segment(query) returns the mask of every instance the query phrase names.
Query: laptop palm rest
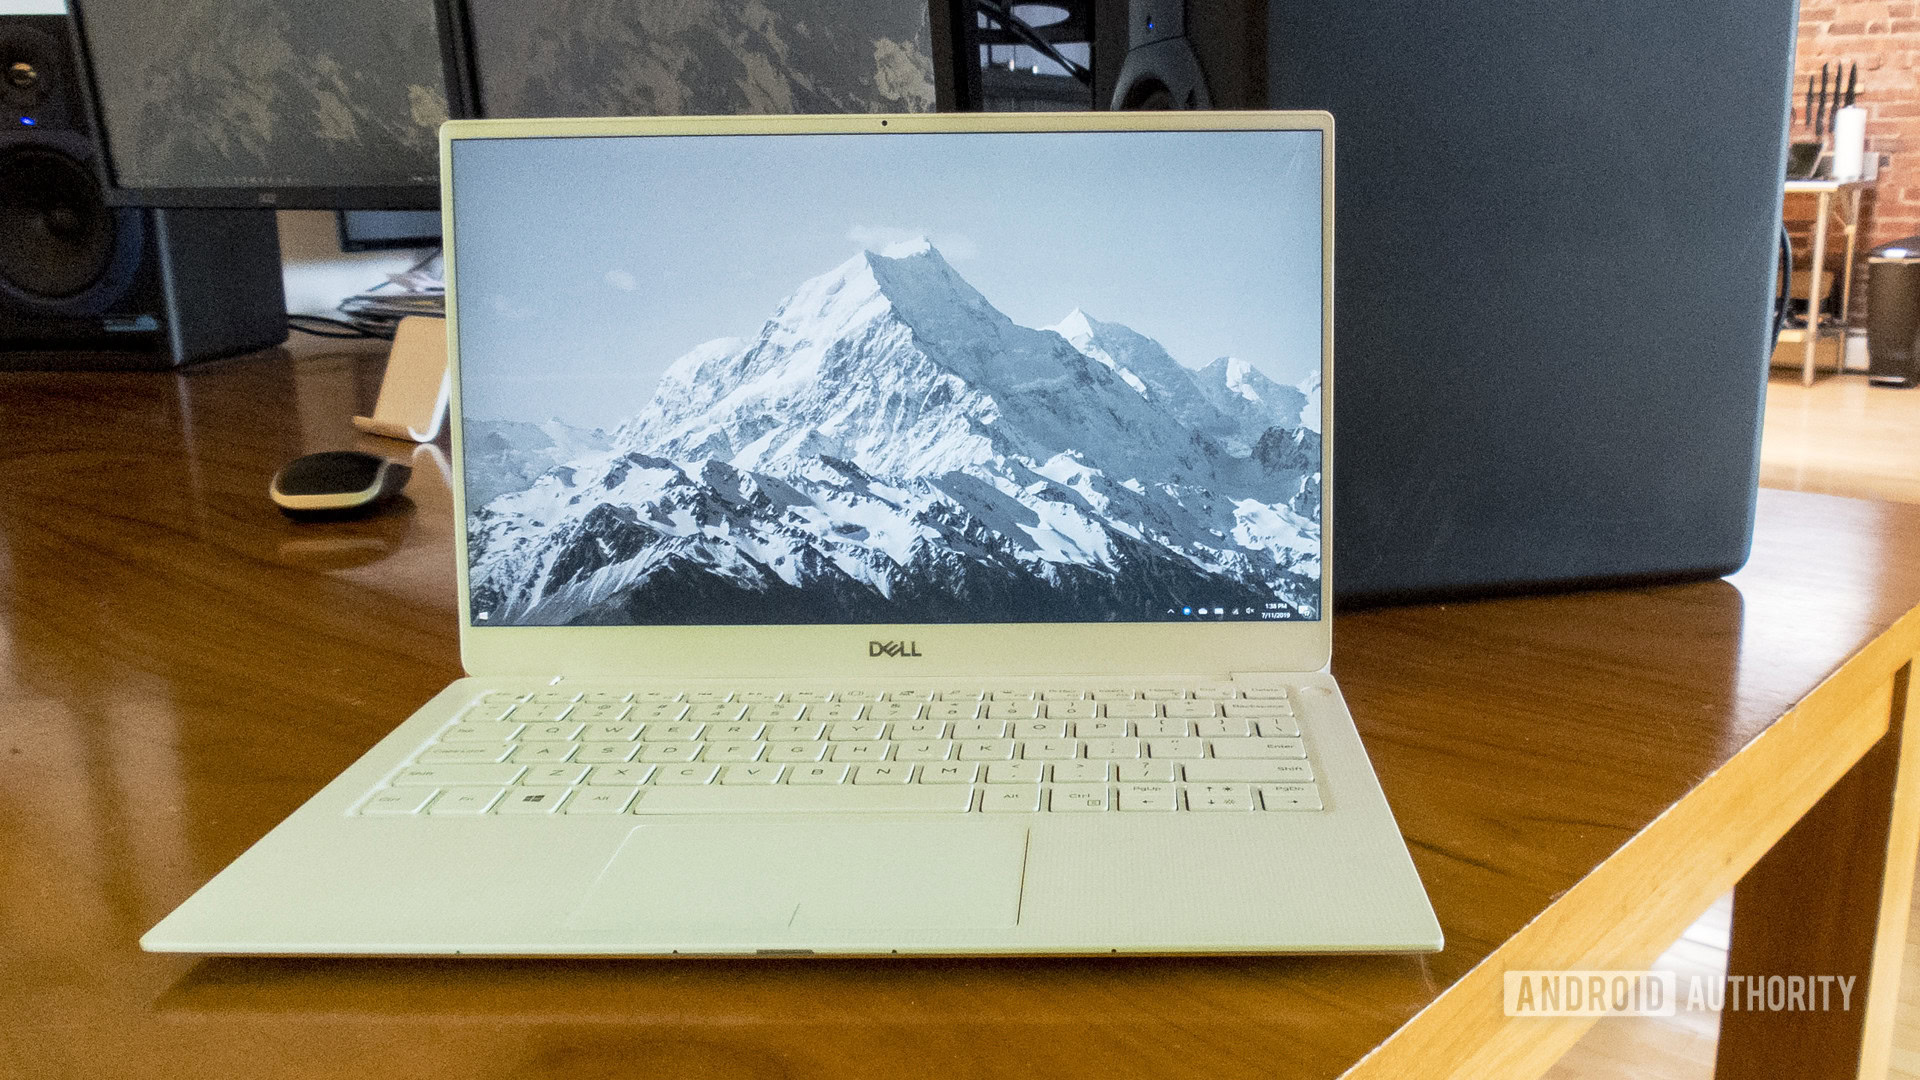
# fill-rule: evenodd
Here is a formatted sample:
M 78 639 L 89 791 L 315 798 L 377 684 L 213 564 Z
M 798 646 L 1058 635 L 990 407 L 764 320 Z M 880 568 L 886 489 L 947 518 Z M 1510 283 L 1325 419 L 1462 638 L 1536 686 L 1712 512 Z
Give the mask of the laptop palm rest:
M 1014 822 L 950 821 L 852 822 L 843 819 L 815 822 L 754 821 L 644 825 L 632 830 L 569 921 L 576 929 L 646 931 L 658 929 L 894 929 L 1003 928 L 1017 925 L 1027 850 L 1027 828 Z

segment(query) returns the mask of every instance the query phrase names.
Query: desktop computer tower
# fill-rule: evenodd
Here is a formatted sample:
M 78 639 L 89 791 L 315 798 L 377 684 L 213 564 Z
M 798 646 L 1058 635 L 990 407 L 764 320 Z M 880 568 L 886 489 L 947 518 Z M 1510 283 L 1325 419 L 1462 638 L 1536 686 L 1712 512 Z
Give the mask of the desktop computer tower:
M 1343 605 L 1710 577 L 1737 569 L 1747 557 L 1753 519 L 1795 30 L 1790 2 L 1498 0 L 1447 6 L 1411 0 L 1268 0 L 1267 91 L 1272 107 L 1326 109 L 1336 117 L 1334 592 Z
M 286 329 L 276 221 L 270 210 L 142 209 L 109 205 L 93 129 L 86 110 L 65 15 L 0 16 L 0 368 L 166 368 L 275 345 L 285 340 Z

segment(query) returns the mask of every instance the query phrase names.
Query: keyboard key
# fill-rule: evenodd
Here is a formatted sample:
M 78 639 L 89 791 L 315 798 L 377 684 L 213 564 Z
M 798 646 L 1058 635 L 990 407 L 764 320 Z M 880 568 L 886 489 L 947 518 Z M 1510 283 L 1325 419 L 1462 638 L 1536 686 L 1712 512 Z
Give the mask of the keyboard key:
M 722 722 L 737 721 L 745 715 L 748 706 L 738 703 L 691 703 L 681 721 L 687 723 Z
M 1195 721 L 1195 731 L 1198 736 L 1210 738 L 1245 738 L 1251 736 L 1253 732 L 1252 722 L 1243 718 L 1211 718 Z
M 1218 714 L 1218 704 L 1209 700 L 1167 702 L 1163 709 L 1163 715 L 1170 718 L 1192 719 L 1213 717 Z
M 460 722 L 469 724 L 493 722 L 502 720 L 512 712 L 517 703 L 513 702 L 491 702 L 483 701 L 466 707 L 459 715 Z
M 1091 719 L 1098 715 L 1099 705 L 1091 701 L 1082 701 L 1062 702 L 1049 699 L 1046 709 L 1048 719 L 1059 720 L 1072 720 Z
M 1053 812 L 1097 812 L 1109 810 L 1112 804 L 1108 784 L 1057 784 L 1049 790 L 1049 809 Z
M 709 724 L 701 734 L 702 739 L 712 742 L 729 742 L 757 740 L 761 738 L 765 727 L 764 723 L 749 721 L 741 722 Z
M 609 703 L 591 704 L 583 703 L 575 707 L 567 716 L 567 720 L 591 723 L 602 722 L 611 722 L 621 720 L 631 709 L 630 705 Z
M 771 762 L 816 762 L 822 760 L 828 751 L 829 744 L 822 741 L 810 742 L 784 742 L 770 743 L 764 759 Z
M 640 735 L 641 741 L 649 743 L 679 743 L 694 740 L 700 737 L 705 725 L 699 722 L 673 722 L 671 723 L 650 723 L 645 726 Z
M 555 814 L 560 808 L 568 794 L 566 790 L 553 790 L 530 789 L 511 792 L 492 807 L 494 814 L 529 816 Z
M 515 764 L 444 764 L 440 765 L 417 765 L 404 768 L 391 779 L 390 785 L 396 787 L 419 787 L 498 786 L 512 783 L 524 770 L 523 766 Z
M 360 807 L 359 813 L 364 815 L 387 816 L 416 814 L 428 804 L 441 789 L 429 787 L 391 788 L 378 791 Z
M 1081 760 L 1057 762 L 1051 766 L 1051 780 L 1057 784 L 1070 783 L 1106 783 L 1111 777 L 1111 767 L 1108 761 Z
M 892 723 L 890 737 L 896 741 L 911 740 L 936 740 L 944 738 L 946 726 L 945 721 L 925 719 Z
M 1257 788 L 1264 808 L 1269 811 L 1317 811 L 1324 808 L 1316 785 L 1309 783 L 1259 785 Z
M 1034 688 L 1011 687 L 994 689 L 987 694 L 988 699 L 994 702 L 1020 702 L 1031 701 L 1035 699 L 1037 692 Z
M 1256 730 L 1261 737 L 1298 737 L 1301 732 L 1296 720 L 1290 716 L 1263 718 L 1256 721 Z
M 987 768 L 986 782 L 990 784 L 1039 784 L 1043 778 L 1044 765 L 1040 762 L 1020 761 L 990 763 Z
M 1306 782 L 1314 777 L 1307 761 L 1295 760 L 1255 759 L 1242 760 L 1203 759 L 1180 762 L 1186 780 L 1190 782 Z
M 743 763 L 756 761 L 765 750 L 769 744 L 756 741 L 733 741 L 729 742 L 709 742 L 700 760 L 715 762 L 739 762 Z
M 1055 720 L 1050 717 L 1046 719 L 1025 720 L 1014 722 L 1011 726 L 1011 736 L 1018 739 L 1060 739 L 1066 736 L 1067 723 L 1063 720 Z
M 675 764 L 659 766 L 652 778 L 652 784 L 675 786 L 704 785 L 712 783 L 721 766 L 703 763 L 696 764 Z
M 787 723 L 797 721 L 804 716 L 807 706 L 801 703 L 785 702 L 781 703 L 748 705 L 744 719 L 764 723 Z
M 934 700 L 936 695 L 935 691 L 929 688 L 907 688 L 890 690 L 887 695 L 888 699 L 893 702 L 905 702 L 926 703 Z
M 496 763 L 504 761 L 514 748 L 514 744 L 500 743 L 459 743 L 451 745 L 430 747 L 422 751 L 415 760 L 417 764 L 474 763 Z
M 1172 783 L 1136 783 L 1119 785 L 1118 808 L 1123 811 L 1171 812 L 1177 808 L 1177 788 Z
M 966 812 L 971 805 L 972 789 L 966 786 L 886 785 L 793 786 L 789 783 L 774 786 L 650 788 L 642 791 L 630 810 L 638 815 L 661 814 L 831 812 L 866 813 L 907 812 Z
M 1001 812 L 1032 813 L 1039 811 L 1041 789 L 1036 785 L 1024 786 L 1012 785 L 990 785 L 981 789 L 981 811 L 990 813 Z
M 1183 737 L 1191 734 L 1191 723 L 1183 719 L 1172 719 L 1164 717 L 1134 721 L 1135 735 L 1145 738 L 1172 738 Z
M 820 720 L 830 722 L 855 721 L 861 719 L 865 706 L 859 703 L 834 703 L 830 704 L 812 706 L 807 713 L 809 719 Z
M 675 743 L 642 743 L 638 757 L 638 761 L 650 763 L 690 762 L 695 760 L 706 744 L 699 742 L 677 742 Z
M 939 700 L 943 702 L 960 703 L 971 703 L 978 702 L 984 699 L 985 693 L 984 689 L 977 687 L 943 687 L 937 691 Z
M 778 764 L 739 764 L 726 766 L 722 771 L 720 781 L 722 785 L 739 786 L 765 785 L 777 783 L 786 767 Z
M 600 763 L 625 762 L 632 759 L 642 744 L 630 742 L 584 743 L 581 748 L 573 757 L 573 761 L 585 763 Z
M 882 763 L 860 765 L 855 769 L 854 784 L 865 785 L 907 784 L 911 780 L 913 768 L 911 764 Z
M 924 714 L 928 719 L 949 720 L 971 719 L 977 716 L 982 706 L 977 701 L 959 701 L 943 700 L 926 707 Z
M 1186 786 L 1185 792 L 1188 809 L 1192 811 L 1247 811 L 1253 808 L 1252 793 L 1245 784 L 1202 784 Z
M 1104 707 L 1105 714 L 1108 718 L 1133 720 L 1153 718 L 1159 715 L 1159 703 L 1151 700 L 1138 700 L 1136 701 L 1119 701 L 1107 703 Z
M 636 785 L 647 782 L 656 767 L 650 764 L 628 764 L 624 765 L 603 765 L 592 767 L 585 783 L 592 786 L 613 786 Z
M 1191 688 L 1191 697 L 1198 699 L 1216 699 L 1221 700 L 1239 698 L 1239 689 L 1231 684 L 1197 685 Z
M 525 743 L 518 746 L 510 759 L 514 763 L 526 765 L 540 765 L 560 763 L 568 761 L 581 745 L 577 743 Z
M 1301 759 L 1307 757 L 1303 741 L 1298 738 L 1245 738 L 1241 739 L 1211 739 L 1212 756 L 1216 758 L 1248 759 L 1253 758 L 1286 758 Z
M 1122 719 L 1084 719 L 1074 722 L 1074 736 L 1083 739 L 1125 738 L 1129 733 L 1127 720 Z
M 702 690 L 688 692 L 685 696 L 686 701 L 694 705 L 706 705 L 722 703 L 728 703 L 732 697 L 732 692 L 721 690 Z
M 1284 700 L 1289 696 L 1285 688 L 1275 687 L 1259 688 L 1247 688 L 1244 694 L 1245 699 L 1261 701 Z
M 1086 757 L 1101 759 L 1129 759 L 1141 757 L 1142 745 L 1140 739 L 1130 738 L 1094 738 L 1084 742 Z
M 653 689 L 634 692 L 631 696 L 637 708 L 642 705 L 658 705 L 680 701 L 681 695 L 678 691 Z
M 485 814 L 504 793 L 504 788 L 456 787 L 443 792 L 427 809 L 428 815 L 445 816 L 475 816 Z
M 824 690 L 810 689 L 799 689 L 783 693 L 783 701 L 807 704 L 827 703 L 831 696 L 830 692 Z
M 572 704 L 522 704 L 515 707 L 509 718 L 519 722 L 530 723 L 548 722 L 563 719 L 572 708 Z
M 495 691 L 481 695 L 480 701 L 486 703 L 516 703 L 526 700 L 526 695 L 516 693 Z
M 980 768 L 978 764 L 969 762 L 946 762 L 944 763 L 930 763 L 920 766 L 919 783 L 924 784 L 954 784 L 967 785 L 975 782 Z
M 569 722 L 560 723 L 528 724 L 517 737 L 524 742 L 547 741 L 567 741 L 575 739 L 584 728 L 584 724 Z
M 628 702 L 632 695 L 624 692 L 597 691 L 582 693 L 580 700 L 582 704 L 622 704 Z
M 886 695 L 873 689 L 867 688 L 852 688 L 850 689 L 838 689 L 833 692 L 833 698 L 834 702 L 848 703 L 857 702 L 861 703 L 876 702 L 884 699 Z
M 1117 780 L 1122 782 L 1143 783 L 1170 783 L 1176 779 L 1177 763 L 1169 759 L 1151 760 L 1119 760 L 1113 763 Z
M 889 701 L 869 706 L 867 716 L 870 720 L 889 721 L 913 720 L 919 718 L 923 706 L 912 701 L 905 702 Z
M 1096 688 L 1092 693 L 1092 699 L 1102 702 L 1125 701 L 1133 700 L 1136 692 L 1129 688 Z
M 577 789 L 564 807 L 563 812 L 570 815 L 623 815 L 640 789 L 631 787 L 592 788 Z
M 439 737 L 442 742 L 505 742 L 513 739 L 524 725 L 516 723 L 465 723 L 456 725 L 442 732 Z
M 750 705 L 763 704 L 771 704 L 779 702 L 780 696 L 777 691 L 761 691 L 742 691 L 733 695 L 733 700 Z
M 1227 703 L 1222 707 L 1228 717 L 1256 718 L 1274 716 L 1293 716 L 1292 706 L 1286 701 L 1257 701 L 1244 703 Z
M 960 760 L 1007 760 L 1012 758 L 1015 745 L 1012 740 L 999 739 L 973 740 L 959 743 L 958 756 Z
M 850 770 L 850 765 L 834 763 L 819 763 L 793 766 L 789 771 L 786 782 L 790 785 L 835 785 L 844 783 Z
M 997 699 L 987 707 L 987 718 L 995 720 L 1011 720 L 1032 719 L 1039 716 L 1042 708 L 1042 703 L 1034 701 L 1004 701 Z
M 570 704 L 577 701 L 581 696 L 579 692 L 570 690 L 552 690 L 533 694 L 528 700 L 538 704 Z
M 955 721 L 952 725 L 950 736 L 955 739 L 998 739 L 1004 737 L 1008 726 L 1004 720 L 976 719 Z
M 1151 687 L 1141 690 L 1140 698 L 1156 701 L 1179 700 L 1185 698 L 1185 691 L 1179 688 L 1167 687 Z
M 1021 756 L 1026 759 L 1038 761 L 1071 759 L 1079 756 L 1080 744 L 1074 739 L 1042 739 L 1025 742 L 1021 749 Z
M 679 703 L 637 704 L 624 719 L 650 724 L 677 721 L 684 715 L 689 706 Z
M 542 766 L 528 769 L 518 780 L 520 786 L 570 786 L 580 782 L 589 773 L 589 767 L 584 765 L 567 764 L 554 766 Z
M 873 741 L 871 742 L 847 742 L 831 744 L 830 760 L 837 762 L 869 762 L 885 760 L 893 746 L 890 742 Z
M 1147 742 L 1148 755 L 1155 758 L 1199 758 L 1204 756 L 1206 742 L 1196 737 L 1189 738 L 1170 738 L 1152 739 Z
M 827 737 L 830 741 L 877 740 L 884 736 L 886 724 L 879 722 L 858 722 L 844 721 L 831 724 L 828 729 Z
M 898 761 L 934 761 L 945 760 L 951 756 L 954 744 L 947 740 L 922 740 L 895 744 L 894 759 Z
M 1040 697 L 1047 702 L 1060 702 L 1079 701 L 1086 698 L 1086 692 L 1077 688 L 1061 688 L 1055 687 L 1041 691 Z
M 596 723 L 587 725 L 579 737 L 581 741 L 598 743 L 630 741 L 636 738 L 642 729 L 639 723 Z
M 772 742 L 797 742 L 818 740 L 822 738 L 826 727 L 824 723 L 812 721 L 802 722 L 782 722 L 769 724 L 763 735 L 766 740 Z

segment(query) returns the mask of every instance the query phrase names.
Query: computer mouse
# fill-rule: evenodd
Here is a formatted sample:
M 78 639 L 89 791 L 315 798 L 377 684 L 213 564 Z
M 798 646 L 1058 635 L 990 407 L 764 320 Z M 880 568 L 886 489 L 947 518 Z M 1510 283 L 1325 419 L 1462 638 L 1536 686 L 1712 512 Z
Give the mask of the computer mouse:
M 319 520 L 351 517 L 370 512 L 400 492 L 410 477 L 411 467 L 359 451 L 329 451 L 302 456 L 286 464 L 274 476 L 269 489 L 270 498 L 287 516 L 302 520 Z

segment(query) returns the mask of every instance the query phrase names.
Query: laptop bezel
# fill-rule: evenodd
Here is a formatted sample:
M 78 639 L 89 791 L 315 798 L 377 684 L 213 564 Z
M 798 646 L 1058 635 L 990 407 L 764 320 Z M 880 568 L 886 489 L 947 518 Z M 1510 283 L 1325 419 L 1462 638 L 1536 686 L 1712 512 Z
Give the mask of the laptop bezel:
M 846 673 L 869 677 L 912 678 L 1065 674 L 1110 675 L 1326 670 L 1331 654 L 1332 421 L 1334 153 L 1332 116 L 1323 112 L 1225 112 L 888 114 L 449 121 L 439 129 L 454 471 L 454 539 L 462 664 L 469 675 L 670 678 L 815 678 Z M 461 140 L 745 134 L 894 134 L 959 132 L 1202 131 L 1222 130 L 1316 131 L 1322 136 L 1321 563 L 1320 619 L 1286 622 L 1031 623 L 600 627 L 479 627 L 471 620 L 461 394 L 453 144 Z

